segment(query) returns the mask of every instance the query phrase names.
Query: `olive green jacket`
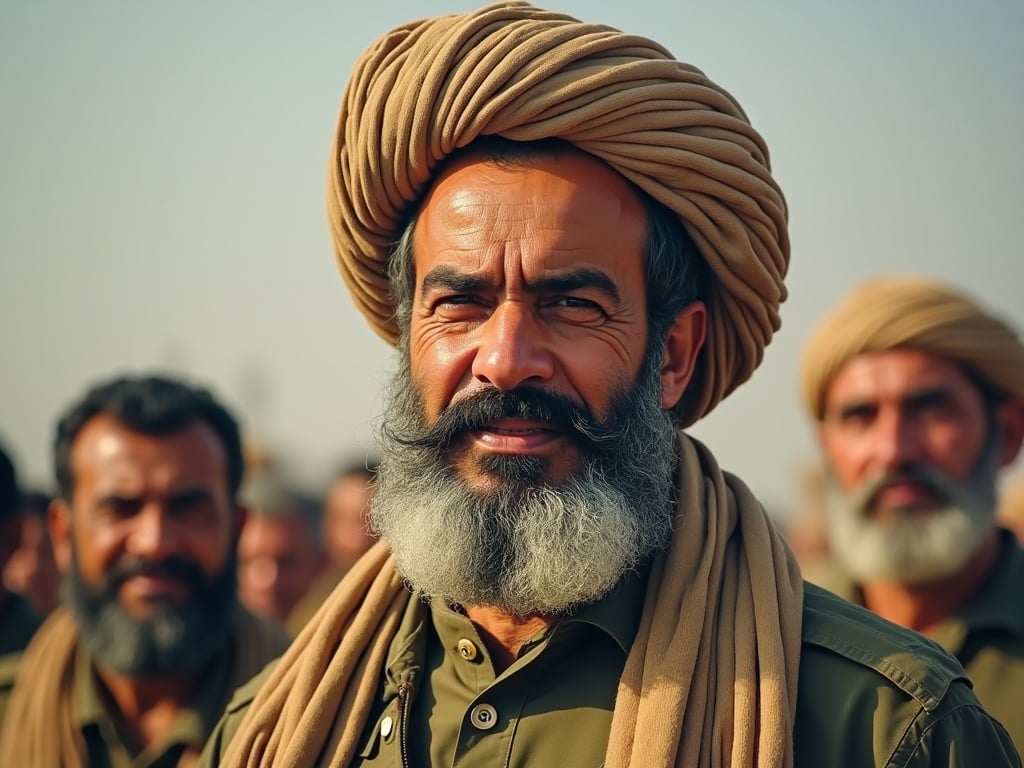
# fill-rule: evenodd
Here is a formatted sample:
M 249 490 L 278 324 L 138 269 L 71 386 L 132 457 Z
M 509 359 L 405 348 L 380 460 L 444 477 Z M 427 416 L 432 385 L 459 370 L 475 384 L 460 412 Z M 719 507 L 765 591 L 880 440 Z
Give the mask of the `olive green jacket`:
M 1019 751 L 1024 752 L 1024 550 L 1011 532 L 1003 530 L 1000 534 L 1000 556 L 989 577 L 971 599 L 938 626 L 931 636 L 964 666 L 979 700 L 1007 729 Z M 823 585 L 839 595 L 859 605 L 863 605 L 863 596 L 856 584 L 846 576 L 838 573 L 822 580 Z
M 255 626 L 262 636 L 262 646 L 271 652 L 250 670 L 236 670 L 237 631 L 232 632 L 223 644 L 222 648 L 206 666 L 187 705 L 178 712 L 169 732 L 161 742 L 141 751 L 129 747 L 106 703 L 107 695 L 101 688 L 93 669 L 92 658 L 81 643 L 76 650 L 72 669 L 71 700 L 74 720 L 80 729 L 88 754 L 88 768 L 176 768 L 186 753 L 190 753 L 193 761 L 213 729 L 232 693 L 232 681 L 254 674 L 268 661 L 286 650 L 289 639 L 281 627 L 268 621 L 253 619 L 240 626 Z M 0 668 L 5 679 L 0 679 L 0 715 L 6 707 L 19 668 L 13 663 L 8 669 Z
M 572 615 L 530 641 L 513 665 L 495 677 L 484 643 L 469 620 L 454 611 L 412 599 L 391 649 L 375 707 L 364 733 L 359 766 L 559 766 L 601 766 L 607 742 L 617 680 L 637 629 L 646 575 L 629 576 L 609 597 Z M 812 585 L 807 585 L 803 618 L 803 640 L 795 731 L 795 766 L 806 768 L 1020 766 L 1020 761 L 1006 732 L 980 707 L 959 664 L 928 639 L 891 624 Z M 269 668 L 237 692 L 205 748 L 200 764 L 207 768 L 217 765 Z

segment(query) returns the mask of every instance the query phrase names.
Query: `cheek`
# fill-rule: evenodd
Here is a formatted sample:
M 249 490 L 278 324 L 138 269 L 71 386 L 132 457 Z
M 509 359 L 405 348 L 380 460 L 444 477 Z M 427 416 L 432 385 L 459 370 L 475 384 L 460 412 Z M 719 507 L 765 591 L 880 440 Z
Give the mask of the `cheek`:
M 436 336 L 429 342 L 417 343 L 413 340 L 410 347 L 410 374 L 412 383 L 422 395 L 423 404 L 428 420 L 435 418 L 452 400 L 457 391 L 471 381 L 474 350 L 467 340 L 449 336 Z
M 867 446 L 867 441 L 853 439 L 846 437 L 831 436 L 825 439 L 823 445 L 823 451 L 829 467 L 835 478 L 844 489 L 848 490 L 864 478 L 867 468 L 870 464 L 870 452 Z
M 960 428 L 947 429 L 935 435 L 932 441 L 933 460 L 940 467 L 959 479 L 965 479 L 973 468 L 986 446 L 986 433 L 966 425 Z

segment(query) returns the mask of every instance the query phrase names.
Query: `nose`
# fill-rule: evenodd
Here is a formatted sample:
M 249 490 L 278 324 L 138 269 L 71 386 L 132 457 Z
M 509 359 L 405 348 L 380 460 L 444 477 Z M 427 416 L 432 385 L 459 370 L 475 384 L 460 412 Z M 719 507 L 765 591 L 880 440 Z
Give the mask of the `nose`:
M 126 543 L 127 550 L 138 557 L 156 561 L 160 560 L 173 553 L 176 546 L 176 537 L 175 526 L 164 509 L 158 504 L 150 503 L 145 506 L 134 516 L 133 525 Z
M 280 570 L 278 564 L 270 558 L 260 557 L 249 563 L 248 573 L 248 577 L 254 589 L 262 591 L 268 591 L 274 588 L 280 578 Z
M 554 362 L 543 325 L 530 309 L 518 301 L 505 301 L 499 305 L 479 330 L 480 337 L 472 368 L 473 378 L 502 390 L 509 391 L 527 383 L 538 384 L 550 380 L 554 372 Z
M 920 432 L 913 420 L 903 413 L 889 412 L 881 419 L 875 432 L 874 451 L 877 468 L 886 472 L 897 471 L 909 465 L 921 462 L 924 458 L 924 443 L 921 438 Z

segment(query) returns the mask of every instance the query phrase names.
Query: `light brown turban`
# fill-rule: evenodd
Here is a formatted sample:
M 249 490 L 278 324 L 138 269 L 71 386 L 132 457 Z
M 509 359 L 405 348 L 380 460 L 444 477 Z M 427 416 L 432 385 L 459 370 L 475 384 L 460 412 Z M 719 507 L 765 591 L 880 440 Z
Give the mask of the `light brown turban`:
M 328 212 L 339 268 L 358 306 L 378 334 L 394 345 L 399 337 L 386 275 L 386 260 L 415 206 L 429 187 L 433 171 L 446 156 L 480 136 L 496 134 L 517 142 L 558 137 L 597 157 L 680 216 L 716 278 L 710 290 L 708 339 L 690 387 L 674 414 L 681 427 L 696 421 L 752 374 L 780 321 L 777 308 L 787 295 L 783 282 L 789 259 L 786 204 L 780 189 L 771 176 L 767 148 L 734 99 L 696 68 L 679 62 L 655 42 L 521 3 L 505 3 L 465 14 L 442 16 L 407 24 L 385 35 L 357 61 L 343 98 L 329 167 Z
M 819 325 L 806 346 L 801 369 L 802 390 L 807 409 L 819 422 L 823 417 L 826 389 L 834 376 L 846 362 L 858 355 L 898 348 L 918 349 L 957 362 L 1000 393 L 1024 399 L 1024 346 L 1014 330 L 964 295 L 934 280 L 917 277 L 891 277 L 872 280 L 859 287 Z

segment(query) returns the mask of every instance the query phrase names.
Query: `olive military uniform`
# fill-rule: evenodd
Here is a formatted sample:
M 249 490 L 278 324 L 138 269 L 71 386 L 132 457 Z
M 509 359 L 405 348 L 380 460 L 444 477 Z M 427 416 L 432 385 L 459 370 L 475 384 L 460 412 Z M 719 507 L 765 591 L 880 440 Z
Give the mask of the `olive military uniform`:
M 206 740 L 216 724 L 232 694 L 233 682 L 242 674 L 251 674 L 243 670 L 236 670 L 239 644 L 247 641 L 237 637 L 237 628 L 222 642 L 222 647 L 206 665 L 198 678 L 198 687 L 193 693 L 187 705 L 178 712 L 170 729 L 163 741 L 144 749 L 132 747 L 129 736 L 119 729 L 106 701 L 108 696 L 96 677 L 91 656 L 80 642 L 74 653 L 70 694 L 73 720 L 80 732 L 87 751 L 89 768 L 173 768 L 194 763 Z M 285 650 L 289 641 L 282 628 L 262 619 L 236 623 L 236 627 L 255 628 L 262 636 L 260 642 L 265 650 L 278 655 Z M 18 668 L 15 663 L 1 672 L 7 676 L 0 691 L 0 708 L 6 707 Z
M 938 643 L 961 662 L 971 680 L 978 699 L 1007 729 L 1019 751 L 1024 751 L 1024 550 L 1011 532 L 1003 530 L 1000 534 L 1000 554 L 995 568 L 977 593 L 952 616 L 940 624 L 931 635 Z M 843 597 L 863 605 L 863 594 L 849 578 L 837 573 L 823 578 L 822 584 Z
M 496 677 L 485 646 L 471 621 L 456 611 L 411 599 L 389 655 L 379 697 L 364 733 L 358 766 L 561 766 L 565 767 L 603 765 L 618 680 L 639 624 L 647 570 L 627 576 L 611 595 L 546 629 L 525 645 L 514 664 Z M 795 766 L 870 768 L 876 766 L 1020 766 L 1020 762 L 1005 731 L 977 703 L 958 663 L 925 638 L 897 627 L 810 584 L 805 597 L 800 682 L 795 731 Z M 206 747 L 202 765 L 216 766 L 269 669 L 239 690 Z
M 225 651 L 217 655 L 200 678 L 199 687 L 187 706 L 178 713 L 170 730 L 161 743 L 153 745 L 142 751 L 132 750 L 126 743 L 127 737 L 120 733 L 103 703 L 103 693 L 97 682 L 87 653 L 80 647 L 76 656 L 73 686 L 73 705 L 79 725 L 88 747 L 90 768 L 174 768 L 185 750 L 199 751 L 223 710 L 225 690 L 229 683 L 233 664 L 226 644 Z

